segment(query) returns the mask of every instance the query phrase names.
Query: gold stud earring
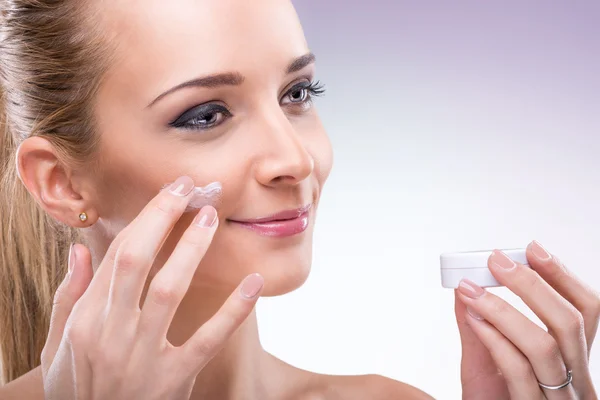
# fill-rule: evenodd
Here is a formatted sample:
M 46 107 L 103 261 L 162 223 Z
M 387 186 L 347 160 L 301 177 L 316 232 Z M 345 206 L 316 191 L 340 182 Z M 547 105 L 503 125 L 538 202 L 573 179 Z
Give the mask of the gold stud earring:
M 88 217 L 86 213 L 84 212 L 83 212 L 79 214 L 79 219 L 83 222 L 85 222 L 86 221 Z

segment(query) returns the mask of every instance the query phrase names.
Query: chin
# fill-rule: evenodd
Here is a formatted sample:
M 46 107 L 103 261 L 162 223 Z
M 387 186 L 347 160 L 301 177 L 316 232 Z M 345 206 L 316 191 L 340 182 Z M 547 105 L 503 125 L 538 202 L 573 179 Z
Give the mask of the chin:
M 246 275 L 257 271 L 266 279 L 261 297 L 270 297 L 277 296 L 292 292 L 304 284 L 308 278 L 311 269 L 312 259 L 312 249 L 313 223 L 310 223 L 305 231 L 295 235 L 282 238 L 262 237 L 246 229 L 241 229 L 235 233 L 239 234 L 238 239 L 244 238 L 248 239 L 245 243 L 246 265 L 238 264 Z M 242 239 L 237 243 L 244 243 Z
M 256 271 L 260 273 L 265 279 L 265 284 L 261 297 L 270 297 L 277 296 L 292 292 L 302 286 L 308 278 L 311 268 L 312 250 L 309 248 L 301 254 L 275 255 L 269 255 L 260 266 L 256 266 Z
M 304 232 L 285 238 L 277 238 L 261 236 L 245 228 L 233 227 L 223 224 L 221 232 L 217 231 L 213 244 L 209 248 L 197 271 L 197 282 L 222 287 L 227 291 L 232 290 L 249 274 L 258 273 L 264 277 L 265 283 L 261 296 L 270 297 L 282 295 L 298 289 L 307 279 L 311 269 L 312 257 L 312 237 L 313 233 L 312 224 Z

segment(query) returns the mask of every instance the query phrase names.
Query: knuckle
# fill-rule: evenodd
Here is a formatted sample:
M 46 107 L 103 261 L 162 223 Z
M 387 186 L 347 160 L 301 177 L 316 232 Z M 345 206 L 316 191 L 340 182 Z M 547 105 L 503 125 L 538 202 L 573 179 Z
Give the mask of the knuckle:
M 594 292 L 592 298 L 588 307 L 590 313 L 592 317 L 596 319 L 600 318 L 600 296 L 598 293 Z
M 229 326 L 236 326 L 242 324 L 244 320 L 248 317 L 254 306 L 254 302 L 245 300 L 240 297 L 231 306 L 224 309 L 221 317 L 223 322 Z
M 160 281 L 152 282 L 152 287 L 150 292 L 151 296 L 153 302 L 159 305 L 172 305 L 178 302 L 185 294 L 185 292 L 181 285 L 175 285 L 165 282 Z
M 204 337 L 195 344 L 193 350 L 197 357 L 204 358 L 210 358 L 218 350 L 219 342 L 215 337 L 211 336 Z
M 504 300 L 494 297 L 492 302 L 491 309 L 492 313 L 496 315 L 497 316 L 501 316 L 509 312 L 509 306 Z
M 124 231 L 127 227 L 119 233 L 111 243 L 106 253 L 103 263 L 105 262 L 114 263 L 116 260 L 119 249 L 124 239 L 125 234 Z
M 171 196 L 160 196 L 157 200 L 152 207 L 152 211 L 157 213 L 166 215 L 168 217 L 173 218 L 182 212 L 186 204 L 180 201 L 184 199 L 175 196 L 169 195 Z
M 538 290 L 542 281 L 538 274 L 534 271 L 526 271 L 522 268 L 522 274 L 521 279 L 524 291 L 531 293 L 536 293 Z
M 236 330 L 242 323 L 246 316 L 245 314 L 240 313 L 238 308 L 238 310 L 234 310 L 224 311 L 218 316 L 219 321 L 218 322 L 224 331 L 224 335 L 228 336 Z
M 547 334 L 541 337 L 537 342 L 537 353 L 541 363 L 553 363 L 560 359 L 561 355 L 559 346 L 555 339 Z
M 115 271 L 120 274 L 122 273 L 126 274 L 133 270 L 137 269 L 137 266 L 142 264 L 146 258 L 143 254 L 132 249 L 130 245 L 124 245 L 121 249 L 117 251 L 114 267 Z
M 201 357 L 210 357 L 213 349 L 212 344 L 206 341 L 202 341 L 196 345 L 195 350 L 196 354 Z
M 561 324 L 557 330 L 558 333 L 571 338 L 580 338 L 584 331 L 584 320 L 582 314 L 576 309 L 573 306 L 568 313 L 566 320 Z
M 135 224 L 135 222 L 140 218 L 138 216 L 124 228 L 118 233 L 111 243 L 105 255 L 103 262 L 115 263 L 118 252 L 123 248 L 123 244 L 127 242 L 127 239 Z
M 73 348 L 80 348 L 85 345 L 87 339 L 86 339 L 89 335 L 85 331 L 80 325 L 72 324 L 68 324 L 65 328 L 64 332 L 64 336 L 66 340 L 70 343 Z

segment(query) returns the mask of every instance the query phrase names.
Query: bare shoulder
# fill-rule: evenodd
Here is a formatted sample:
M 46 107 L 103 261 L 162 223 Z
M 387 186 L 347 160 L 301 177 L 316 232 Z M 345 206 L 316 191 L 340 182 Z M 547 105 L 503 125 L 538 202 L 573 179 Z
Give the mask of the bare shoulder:
M 39 366 L 5 385 L 0 386 L 0 399 L 5 400 L 44 400 L 44 394 L 41 369 Z
M 326 375 L 321 375 L 315 383 L 304 395 L 299 397 L 298 400 L 361 400 L 367 399 L 374 400 L 435 400 L 433 397 L 411 385 L 386 377 L 374 374 L 366 375 L 344 376 Z
M 417 388 L 408 384 L 384 376 L 372 374 L 374 375 L 365 375 L 361 382 L 357 383 L 362 386 L 365 394 L 370 394 L 372 399 L 385 399 L 430 400 L 435 400 L 432 396 Z

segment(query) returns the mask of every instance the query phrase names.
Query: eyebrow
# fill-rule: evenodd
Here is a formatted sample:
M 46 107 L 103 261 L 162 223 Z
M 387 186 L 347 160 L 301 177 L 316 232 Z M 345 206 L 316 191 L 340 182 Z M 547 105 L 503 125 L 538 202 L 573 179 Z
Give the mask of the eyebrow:
M 240 73 L 234 71 L 205 76 L 187 81 L 176 86 L 164 92 L 154 99 L 146 108 L 150 108 L 161 99 L 170 94 L 181 89 L 189 87 L 197 87 L 214 88 L 222 86 L 237 86 L 242 84 L 246 78 Z M 315 62 L 316 56 L 312 53 L 308 53 L 293 60 L 288 66 L 286 70 L 287 75 L 298 71 Z
M 316 56 L 312 53 L 308 53 L 304 55 L 297 58 L 290 63 L 287 69 L 287 75 L 298 71 L 315 62 Z

